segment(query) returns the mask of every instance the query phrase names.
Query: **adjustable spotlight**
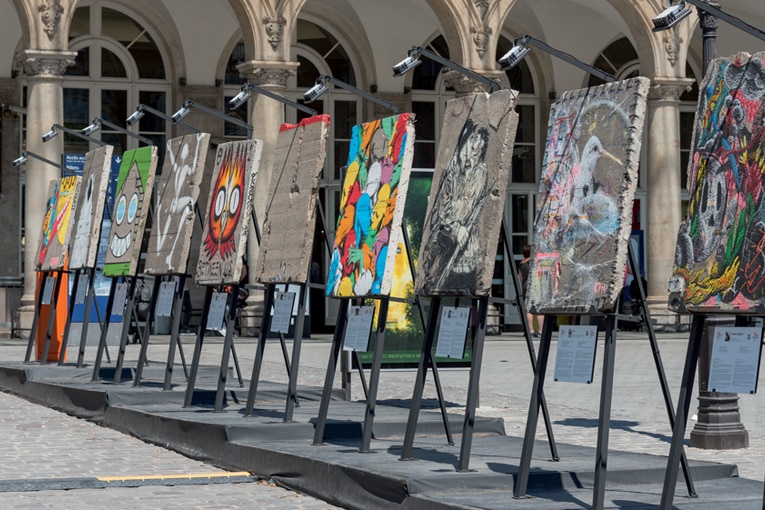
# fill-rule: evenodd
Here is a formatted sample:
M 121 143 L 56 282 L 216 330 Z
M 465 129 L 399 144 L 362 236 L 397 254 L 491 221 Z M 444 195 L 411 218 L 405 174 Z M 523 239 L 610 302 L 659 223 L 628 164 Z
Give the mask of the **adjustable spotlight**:
M 397 64 L 393 66 L 393 70 L 394 76 L 400 76 L 407 73 L 415 67 L 421 64 L 422 62 L 419 58 L 419 54 L 417 51 L 416 55 L 414 50 L 410 50 L 408 56 L 403 60 Z
M 14 167 L 17 167 L 27 162 L 28 161 L 28 157 L 26 151 L 19 156 L 19 157 L 15 159 L 12 163 Z
M 174 122 L 173 120 L 171 116 L 163 112 L 153 108 L 145 104 L 142 103 L 137 106 L 135 111 L 127 118 L 126 122 L 128 125 L 132 125 L 142 118 L 147 112 L 166 121 Z M 198 129 L 192 127 L 182 122 L 175 122 L 179 126 L 194 133 L 201 133 Z
M 545 42 L 528 35 L 523 35 L 514 41 L 514 47 L 497 61 L 503 71 L 513 67 L 521 61 L 530 50 L 527 45 L 536 47 L 554 56 L 607 82 L 613 82 L 617 80 L 611 75 L 599 69 L 585 63 L 569 54 L 556 49 L 552 47 Z
M 681 0 L 678 4 L 673 5 L 672 0 L 670 0 L 668 8 L 663 11 L 652 20 L 654 26 L 653 31 L 661 31 L 670 29 L 686 17 L 691 14 L 691 9 L 685 6 L 685 2 Z
M 320 76 L 316 81 L 314 86 L 304 93 L 303 96 L 306 103 L 310 103 L 316 100 L 322 95 L 327 92 L 328 88 L 326 84 L 326 79 L 324 79 L 324 76 Z
M 49 131 L 42 135 L 42 140 L 43 142 L 47 142 L 56 136 L 57 136 L 58 133 L 54 123 L 54 125 Z
M 82 134 L 87 136 L 101 129 L 101 126 L 100 121 L 97 117 L 92 123 L 81 130 Z
M 173 122 L 178 123 L 191 113 L 190 108 L 184 104 L 179 110 L 172 114 L 171 118 Z
M 474 72 L 458 64 L 427 49 L 416 46 L 414 46 L 408 51 L 408 55 L 404 60 L 393 66 L 394 76 L 400 76 L 406 73 L 421 63 L 420 58 L 425 57 L 462 74 L 473 80 L 486 85 L 493 92 L 499 90 L 500 84 Z
M 145 113 L 143 109 L 144 105 L 139 104 L 136 109 L 126 120 L 127 125 L 131 126 L 143 117 Z
M 249 100 L 254 92 L 280 102 L 285 105 L 299 110 L 313 116 L 317 115 L 317 111 L 308 107 L 285 98 L 268 90 L 252 84 L 248 82 L 244 83 L 239 93 L 228 102 L 229 108 L 233 110 L 240 107 Z
M 237 109 L 248 101 L 251 97 L 251 93 L 245 87 L 249 84 L 245 84 L 240 92 L 230 100 L 229 100 L 228 104 L 230 109 Z

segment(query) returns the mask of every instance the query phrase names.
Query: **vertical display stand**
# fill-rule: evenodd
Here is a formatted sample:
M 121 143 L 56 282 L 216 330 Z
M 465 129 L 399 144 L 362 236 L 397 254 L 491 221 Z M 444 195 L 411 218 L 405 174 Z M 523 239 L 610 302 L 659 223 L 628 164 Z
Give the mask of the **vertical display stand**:
M 88 288 L 85 300 L 85 304 L 82 327 L 78 352 L 77 367 L 81 369 L 84 365 L 85 348 L 86 346 L 89 326 L 91 307 L 94 303 L 99 324 L 103 331 L 104 326 L 96 300 L 94 287 L 95 281 L 95 268 L 88 268 Z M 110 358 L 108 348 L 105 351 L 108 361 Z
M 135 336 L 141 344 L 141 353 L 145 354 L 147 348 L 158 295 L 158 290 L 161 282 L 159 278 L 155 278 L 150 300 L 150 309 L 143 330 L 141 328 L 136 305 L 136 299 L 135 290 L 137 283 L 138 277 L 132 277 L 131 290 L 126 312 L 127 320 L 123 320 L 123 325 L 122 329 L 114 379 L 115 384 L 121 384 L 121 377 L 129 334 L 131 324 L 134 323 L 136 329 Z
M 616 336 L 619 314 L 609 313 L 605 315 L 606 320 L 599 414 L 593 489 L 593 508 L 598 509 L 604 507 L 606 477 L 615 358 Z M 543 389 L 553 331 L 553 322 L 557 322 L 557 315 L 546 315 L 540 343 L 537 367 L 533 384 L 524 439 L 518 473 L 513 493 L 515 498 L 522 498 L 526 496 L 534 439 Z M 639 282 L 641 298 L 641 314 L 644 320 L 649 326 L 649 336 L 662 389 L 668 391 L 663 367 L 655 338 L 650 327 L 651 322 L 643 289 Z M 628 246 L 628 262 L 635 276 L 640 274 L 631 246 Z M 672 404 L 666 392 L 664 396 L 671 424 L 674 418 L 676 424 L 679 416 L 672 416 Z M 689 493 L 695 495 L 687 464 L 683 462 Z M 680 464 L 680 456 L 676 461 Z
M 171 336 L 169 343 L 163 388 L 164 392 L 170 390 L 172 386 L 172 378 L 175 360 L 175 350 L 177 345 L 180 356 L 185 377 L 188 379 L 189 375 L 182 344 L 180 338 L 180 324 L 183 313 L 183 301 L 185 290 L 187 275 L 180 275 L 177 287 L 175 291 L 172 313 Z M 136 373 L 136 384 L 140 384 L 140 372 Z
M 37 298 L 37 302 L 30 331 L 30 336 L 25 355 L 24 362 L 28 363 L 31 362 L 32 355 L 35 343 L 35 339 L 39 325 L 39 312 L 42 306 L 44 296 L 45 282 L 48 276 L 48 272 L 43 272 L 42 284 L 41 284 Z
M 229 312 L 225 315 L 226 327 L 223 350 L 220 363 L 214 410 L 218 412 L 222 411 L 225 389 L 228 374 L 229 352 L 233 357 L 240 387 L 244 386 L 238 360 L 233 342 L 233 334 L 235 325 L 236 305 L 235 299 L 238 294 L 238 285 L 234 285 L 228 294 Z M 205 333 L 214 287 L 208 285 L 205 297 L 200 325 L 198 332 L 185 394 L 184 407 L 188 407 L 192 405 L 194 390 L 200 362 Z
M 93 371 L 91 380 L 96 381 L 99 379 L 101 363 L 104 350 L 106 349 L 107 335 L 111 317 L 118 280 L 117 278 L 112 278 L 109 291 L 105 313 L 95 360 L 93 367 Z

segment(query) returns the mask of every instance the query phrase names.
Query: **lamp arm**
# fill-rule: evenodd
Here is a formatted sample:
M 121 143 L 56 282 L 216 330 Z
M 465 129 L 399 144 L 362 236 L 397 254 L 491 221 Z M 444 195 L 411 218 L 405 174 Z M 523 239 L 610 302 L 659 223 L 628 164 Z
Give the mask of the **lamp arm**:
M 400 113 L 400 108 L 396 105 L 390 102 L 377 97 L 367 92 L 333 77 L 331 76 L 323 75 L 319 78 L 330 82 L 336 86 L 340 87 L 371 101 L 387 108 L 396 114 Z
M 597 68 L 585 63 L 573 56 L 569 54 L 556 49 L 544 42 L 531 36 L 525 35 L 520 38 L 519 42 L 531 45 L 540 49 L 593 75 L 602 79 L 607 82 L 614 82 L 616 81 L 615 77 Z
M 748 24 L 742 20 L 725 12 L 720 9 L 701 0 L 684 0 L 700 9 L 705 11 L 714 16 L 721 19 L 731 25 L 761 40 L 765 41 L 765 32 L 753 26 Z
M 130 131 L 109 121 L 99 118 L 98 122 L 107 127 L 113 130 L 123 133 L 136 139 L 148 145 L 155 145 L 154 141 L 150 139 Z
M 252 136 L 253 127 L 249 124 L 232 116 L 225 114 L 189 99 L 184 102 L 183 106 L 189 108 L 195 108 L 212 115 L 243 128 L 247 130 L 249 136 Z
M 462 66 L 427 49 L 415 46 L 412 50 L 414 52 L 425 56 L 434 61 L 461 73 L 476 81 L 480 82 L 489 87 L 491 92 L 497 91 L 500 87 L 499 83 Z
M 285 105 L 289 106 L 313 116 L 317 115 L 317 111 L 299 103 L 290 100 L 258 86 L 248 83 L 244 86 L 249 90 L 252 90 L 264 96 L 280 102 Z
M 143 110 L 156 116 L 166 121 L 173 122 L 171 116 L 154 108 L 142 103 L 139 107 Z M 189 125 L 182 122 L 178 122 L 174 123 L 192 132 L 199 134 L 201 131 Z
M 79 131 L 67 128 L 59 124 L 53 124 L 52 128 L 74 136 L 101 146 L 107 145 L 107 143 L 97 139 L 90 137 L 79 132 Z
M 34 158 L 47 164 L 58 168 L 63 171 L 65 169 L 63 165 L 54 162 L 44 157 L 29 151 L 23 151 L 22 155 Z

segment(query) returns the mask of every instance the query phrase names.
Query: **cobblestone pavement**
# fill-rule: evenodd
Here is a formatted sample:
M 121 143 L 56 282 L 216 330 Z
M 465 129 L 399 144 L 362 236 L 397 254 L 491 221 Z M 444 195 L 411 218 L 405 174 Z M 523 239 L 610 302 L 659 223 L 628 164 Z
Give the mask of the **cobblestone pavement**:
M 0 398 L 0 429 L 4 436 L 2 456 L 13 461 L 0 464 L 0 478 L 63 476 L 207 473 L 217 469 L 95 425 L 2 394 Z M 6 506 L 21 508 L 33 505 L 38 507 L 101 506 L 142 506 L 198 508 L 204 507 L 239 508 L 258 500 L 259 508 L 334 508 L 325 503 L 283 489 L 250 483 L 200 486 L 117 488 L 102 490 L 51 491 L 12 494 Z M 671 433 L 647 334 L 620 332 L 617 338 L 610 449 L 668 455 Z M 487 337 L 482 368 L 479 415 L 503 417 L 508 435 L 523 437 L 533 374 L 526 345 L 518 333 Z M 594 382 L 588 385 L 552 382 L 556 346 L 553 341 L 545 392 L 557 442 L 595 447 L 599 405 L 602 344 L 598 346 Z M 741 419 L 749 434 L 749 449 L 720 451 L 686 448 L 688 459 L 738 464 L 740 477 L 762 481 L 765 476 L 765 400 L 758 394 L 740 396 Z M 326 335 L 304 340 L 299 373 L 300 385 L 323 385 L 330 344 Z M 677 398 L 689 333 L 663 333 L 658 335 L 662 358 L 673 400 Z M 410 399 L 416 373 L 409 370 L 384 370 L 381 377 L 378 401 Z M 452 412 L 460 412 L 465 401 L 468 373 L 466 369 L 441 369 L 440 374 L 444 394 Z M 286 383 L 287 378 L 279 341 L 268 341 L 260 379 Z M 235 344 L 245 379 L 249 378 L 256 348 L 255 338 L 237 338 Z M 221 339 L 209 338 L 202 353 L 202 364 L 220 364 Z M 0 343 L 0 355 L 7 360 L 23 359 L 24 346 L 7 340 Z M 149 360 L 165 360 L 167 350 L 167 337 L 151 337 Z M 352 379 L 354 400 L 364 398 L 356 375 Z M 429 376 L 424 398 L 436 400 L 435 389 Z M 138 356 L 138 345 L 129 345 L 126 366 Z M 194 336 L 182 337 L 190 360 Z M 541 418 L 536 437 L 546 438 Z M 93 359 L 95 349 L 90 348 L 86 359 Z M 695 393 L 690 414 L 696 413 Z M 689 420 L 686 439 L 695 422 Z M 340 387 L 340 374 L 336 375 L 335 388 Z M 115 462 L 114 450 L 120 451 Z

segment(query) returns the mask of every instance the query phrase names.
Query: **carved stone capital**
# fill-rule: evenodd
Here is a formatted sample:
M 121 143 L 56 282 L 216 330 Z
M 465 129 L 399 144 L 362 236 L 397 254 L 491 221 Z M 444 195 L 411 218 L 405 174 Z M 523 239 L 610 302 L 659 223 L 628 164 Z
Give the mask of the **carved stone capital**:
M 699 18 L 699 24 L 702 29 L 710 30 L 714 30 L 718 28 L 718 22 L 717 17 L 700 8 L 697 7 Z M 720 8 L 720 4 L 715 0 L 704 0 L 708 5 L 715 7 Z
M 678 101 L 683 92 L 691 89 L 694 80 L 690 78 L 665 78 L 657 77 L 652 80 L 648 95 L 648 101 Z
M 24 74 L 29 77 L 63 77 L 66 69 L 74 63 L 77 53 L 72 51 L 42 50 L 24 50 L 15 56 L 15 67 L 23 69 Z
M 64 9 L 60 4 L 60 0 L 41 0 L 38 9 L 44 32 L 47 34 L 49 40 L 53 40 L 57 32 L 58 32 L 61 19 Z
M 237 68 L 241 75 L 254 85 L 276 89 L 285 89 L 287 84 L 287 80 L 290 76 L 294 75 L 299 64 L 295 62 L 252 61 L 247 61 L 238 65 Z
M 483 92 L 487 92 L 489 88 L 485 84 L 475 80 L 455 70 L 447 72 L 444 79 L 446 85 L 454 89 L 458 96 L 467 95 Z M 480 73 L 490 79 L 495 79 L 495 81 L 499 81 L 499 77 L 498 73 L 492 72 Z M 496 74 L 498 76 L 492 76 Z
M 267 37 L 268 42 L 274 50 L 279 46 L 282 40 L 286 19 L 282 16 L 266 16 L 263 20 L 264 27 Z

